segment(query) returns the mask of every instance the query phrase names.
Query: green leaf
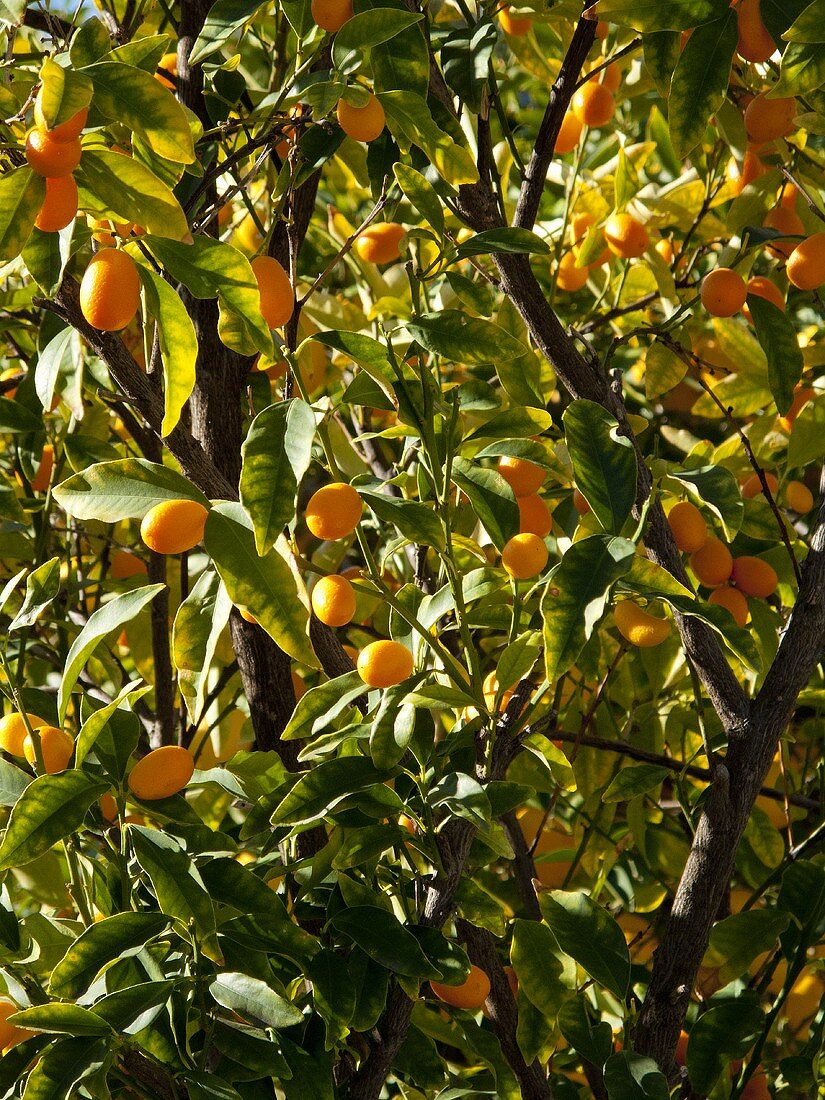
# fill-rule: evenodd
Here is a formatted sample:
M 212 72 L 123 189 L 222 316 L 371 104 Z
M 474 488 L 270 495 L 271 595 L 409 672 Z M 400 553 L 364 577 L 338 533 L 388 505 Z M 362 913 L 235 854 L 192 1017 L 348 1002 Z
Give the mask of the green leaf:
M 510 958 L 519 981 L 519 989 L 547 1020 L 553 1020 L 570 991 L 562 981 L 563 963 L 558 957 L 559 947 L 553 934 L 546 925 L 537 921 L 517 918 L 513 922 L 513 933 L 510 951 Z
M 439 237 L 443 237 L 444 229 L 444 216 L 441 202 L 435 190 L 427 179 L 413 168 L 401 162 L 396 162 L 392 168 L 399 185 L 407 198 L 417 211 L 429 224 Z
M 359 481 L 355 484 L 364 502 L 380 520 L 394 525 L 409 541 L 443 549 L 445 544 L 445 538 L 441 522 L 431 507 L 425 503 L 392 496 L 386 493 L 377 491 Z
M 203 707 L 210 670 L 219 639 L 229 620 L 232 605 L 225 588 L 215 572 L 210 569 L 203 572 L 187 597 L 181 604 L 175 617 L 172 640 L 172 657 L 178 676 L 178 684 L 191 721 L 197 721 Z
M 121 220 L 139 225 L 148 233 L 181 241 L 189 236 L 189 228 L 183 210 L 169 187 L 140 161 L 127 155 L 107 150 L 85 150 L 76 174 L 79 185 L 112 215 L 117 215 Z
M 628 571 L 622 579 L 622 585 L 641 595 L 653 596 L 672 595 L 692 600 L 696 597 L 691 590 L 676 579 L 668 570 L 647 558 L 636 554 Z
M 782 58 L 779 79 L 771 89 L 771 98 L 783 96 L 803 96 L 820 88 L 825 81 L 825 43 L 791 42 L 784 51 Z
M 785 931 L 791 919 L 790 914 L 782 911 L 751 909 L 730 916 L 716 923 L 711 933 L 709 948 L 715 966 L 718 959 L 724 962 L 724 985 L 747 972 L 751 964 L 758 956 L 772 948 L 780 934 Z
M 151 685 L 141 685 L 139 679 L 126 684 L 112 701 L 96 710 L 84 721 L 77 738 L 75 752 L 76 766 L 80 767 L 115 712 L 122 709 L 125 702 L 132 704 L 141 698 L 151 690 Z
M 90 1009 L 74 1004 L 64 1004 L 53 1002 L 35 1006 L 14 1014 L 13 1022 L 16 1026 L 40 1032 L 81 1036 L 98 1036 L 111 1035 L 112 1031 L 108 1023 Z
M 655 31 L 689 29 L 714 18 L 722 6 L 717 0 L 671 0 L 665 5 L 656 0 L 598 0 L 591 9 L 597 18 L 629 27 L 644 33 Z
M 343 675 L 322 683 L 312 688 L 299 700 L 282 736 L 282 740 L 297 740 L 310 737 L 331 727 L 336 718 L 346 710 L 366 690 L 359 674 L 354 670 Z
M 451 772 L 435 784 L 429 792 L 428 801 L 434 809 L 445 808 L 452 816 L 464 818 L 482 832 L 488 833 L 492 817 L 492 811 L 487 793 L 478 781 L 468 774 L 460 772 Z
M 799 15 L 787 30 L 782 34 L 782 38 L 790 42 L 825 42 L 825 25 L 822 18 L 822 7 L 821 0 L 813 0 Z
M 164 384 L 164 414 L 160 434 L 167 437 L 179 422 L 181 413 L 195 386 L 198 343 L 194 326 L 180 297 L 165 280 L 143 265 L 138 266 L 149 314 L 154 318 L 163 366 Z
M 190 164 L 195 161 L 194 144 L 187 115 L 174 96 L 156 80 L 152 74 L 133 66 L 111 61 L 102 61 L 88 67 L 85 71 L 94 83 L 94 107 L 106 118 L 124 125 L 138 135 L 158 156 L 177 163 Z
M 42 432 L 43 428 L 43 421 L 31 411 L 19 402 L 0 396 L 0 429 L 3 433 Z
M 161 584 L 154 584 L 121 594 L 97 609 L 90 617 L 73 642 L 67 656 L 58 694 L 58 718 L 61 725 L 65 719 L 74 687 L 86 662 L 103 639 L 112 632 L 118 631 L 138 614 L 165 586 Z
M 252 422 L 242 448 L 243 463 L 240 482 L 241 502 L 252 520 L 257 552 L 262 555 L 275 543 L 284 528 L 295 519 L 298 487 L 310 464 L 316 425 L 315 416 L 310 406 L 297 397 L 270 406 L 257 415 Z
M 668 470 L 668 476 L 684 487 L 695 501 L 710 508 L 720 519 L 726 540 L 732 540 L 740 529 L 744 515 L 744 505 L 738 483 L 730 470 L 718 465 L 707 465 L 688 470 Z
M 129 824 L 128 829 L 138 863 L 149 878 L 161 912 L 181 922 L 187 927 L 193 923 L 205 954 L 214 961 L 222 962 L 215 931 L 215 915 L 211 898 L 195 865 L 177 840 L 168 834 L 157 830 Z
M 376 769 L 371 760 L 365 757 L 344 757 L 325 761 L 303 774 L 273 812 L 271 819 L 273 825 L 296 825 L 321 819 L 339 803 L 357 792 L 382 781 L 384 774 Z
M 243 27 L 254 17 L 263 4 L 260 0 L 218 0 L 211 7 L 190 56 L 190 65 L 198 64 L 219 50 Z
M 456 144 L 452 137 L 436 124 L 423 97 L 411 91 L 397 90 L 380 93 L 379 98 L 386 114 L 388 127 L 401 148 L 406 153 L 413 144 L 422 150 L 445 181 L 454 186 L 476 183 L 478 179 L 478 171 L 468 150 Z
M 645 65 L 653 79 L 660 96 L 664 99 L 669 98 L 672 78 L 681 51 L 679 31 L 653 31 L 645 35 L 643 41 L 643 48 Z
M 0 176 L 0 261 L 9 261 L 20 254 L 32 234 L 34 223 L 45 198 L 45 180 L 30 169 L 26 164 Z
M 510 486 L 497 471 L 479 466 L 457 456 L 453 462 L 451 470 L 452 481 L 464 492 L 472 504 L 474 512 L 486 530 L 497 549 L 501 550 L 507 541 L 519 531 L 520 515 L 515 496 Z
M 7 628 L 9 633 L 21 628 L 32 626 L 57 596 L 60 586 L 60 559 L 55 557 L 39 566 L 28 575 L 26 582 L 26 590 L 23 602 L 19 610 Z
M 669 1100 L 670 1092 L 667 1081 L 654 1060 L 628 1051 L 622 1051 L 610 1056 L 604 1066 L 604 1080 L 609 1100 Z
M 59 388 L 63 390 L 62 397 L 67 398 L 67 384 L 71 385 L 70 379 L 79 378 L 82 371 L 83 359 L 83 347 L 78 334 L 72 327 L 68 326 L 63 328 L 48 342 L 39 355 L 35 371 L 35 388 L 43 408 L 47 410 L 51 408 L 55 391 Z M 64 385 L 57 386 L 62 376 Z M 82 411 L 82 400 L 77 411 Z
M 759 1036 L 764 1026 L 764 1014 L 758 1002 L 756 991 L 745 991 L 742 995 L 728 1001 L 710 1006 L 698 1019 L 691 1029 L 687 1049 L 686 1063 L 691 1084 L 698 1093 L 707 1095 L 732 1060 L 743 1058 Z
M 651 401 L 673 389 L 685 376 L 687 372 L 687 363 L 666 346 L 657 341 L 647 350 L 645 357 L 645 391 L 647 398 Z
M 118 913 L 90 926 L 74 942 L 52 972 L 48 987 L 50 994 L 65 999 L 75 999 L 87 990 L 99 972 L 109 964 L 140 952 L 149 940 L 161 934 L 169 922 L 163 914 L 145 912 L 125 912 Z
M 724 101 L 729 82 L 731 67 L 738 40 L 737 12 L 731 9 L 718 18 L 696 27 L 682 52 L 673 74 L 668 105 L 668 114 L 670 137 L 677 157 L 684 158 L 701 140 L 711 117 Z
M 71 256 L 71 243 L 73 232 L 73 223 L 60 232 L 43 232 L 35 226 L 21 254 L 22 258 L 32 277 L 47 297 L 53 297 L 59 288 L 67 264 Z
M 184 244 L 159 236 L 145 239 L 144 243 L 172 277 L 183 283 L 197 299 L 219 298 L 219 336 L 226 346 L 242 355 L 273 354 L 272 336 L 260 312 L 260 295 L 257 282 L 248 260 L 236 249 L 225 243 L 199 234 L 192 244 Z
M 761 671 L 762 661 L 750 629 L 736 627 L 729 613 L 718 605 L 713 605 L 695 598 L 687 599 L 667 593 L 662 593 L 662 598 L 682 614 L 698 618 L 709 625 L 722 639 L 735 655 L 748 667 L 755 671 Z
M 784 415 L 792 404 L 795 388 L 801 378 L 803 369 L 803 357 L 795 330 L 787 315 L 774 304 L 757 295 L 748 295 L 748 302 L 759 342 L 765 352 L 768 364 L 768 377 L 771 390 L 779 413 Z
M 218 1004 L 253 1020 L 267 1027 L 284 1028 L 300 1023 L 303 1018 L 301 1011 L 294 1005 L 286 1000 L 263 981 L 243 973 L 229 971 L 219 974 L 209 985 L 209 992 Z
M 0 759 L 0 806 L 13 807 L 32 781 L 31 776 L 26 772 L 4 759 Z
M 612 916 L 584 893 L 557 890 L 539 895 L 542 913 L 563 952 L 571 957 L 584 968 L 591 977 L 623 1001 L 626 994 L 630 978 L 630 957 L 623 932 Z
M 203 1071 L 193 1070 L 187 1070 L 181 1076 L 181 1081 L 185 1086 L 189 1100 L 243 1100 L 240 1093 L 231 1085 L 218 1076 Z
M 614 777 L 602 796 L 602 801 L 606 803 L 626 801 L 652 790 L 659 786 L 667 776 L 671 774 L 670 770 L 660 765 L 644 764 L 631 765 L 620 770 Z
M 93 92 L 93 84 L 87 76 L 59 64 L 48 56 L 43 62 L 40 71 L 40 89 L 38 90 L 35 122 L 40 125 L 42 121 L 51 129 L 69 120 L 91 103 Z
M 110 523 L 131 518 L 142 518 L 155 505 L 169 500 L 185 498 L 195 500 L 207 506 L 210 502 L 193 484 L 174 470 L 159 464 L 140 459 L 121 459 L 115 461 L 96 464 L 64 481 L 53 490 L 53 496 L 69 515 L 77 519 L 95 519 Z
M 473 256 L 499 253 L 549 255 L 551 250 L 547 242 L 531 231 L 516 227 L 508 227 L 480 232 L 460 243 L 456 250 L 456 257 L 462 259 Z
M 456 362 L 471 365 L 482 365 L 495 364 L 503 357 L 515 359 L 525 355 L 528 349 L 523 343 L 492 322 L 470 316 L 458 310 L 444 310 L 439 312 L 422 314 L 406 325 L 409 335 L 427 350 Z
M 825 453 L 825 398 L 820 397 L 807 403 L 796 418 L 793 427 L 788 448 L 788 467 L 793 468 L 802 468 L 822 458 Z
M 636 460 L 630 440 L 618 433 L 618 422 L 596 402 L 580 399 L 572 402 L 563 415 L 566 442 L 572 463 L 577 487 L 589 504 L 604 530 L 618 535 L 630 515 L 636 497 Z
M 361 13 L 357 13 L 344 24 L 335 36 L 332 49 L 332 62 L 335 69 L 345 72 L 357 67 L 363 56 L 363 52 L 373 46 L 389 41 L 409 27 L 421 21 L 423 15 L 401 9 L 390 7 L 375 7 Z
M 558 1013 L 558 1026 L 561 1033 L 567 1041 L 582 1057 L 596 1065 L 602 1066 L 613 1051 L 613 1036 L 610 1024 L 605 1021 L 595 1022 L 591 1019 L 587 996 L 581 994 L 565 1002 Z
M 14 806 L 0 846 L 0 873 L 30 863 L 46 852 L 57 842 L 80 828 L 88 809 L 108 788 L 108 783 L 95 780 L 81 771 L 69 770 L 58 774 L 38 776 L 24 789 Z
M 36 1063 L 29 1074 L 23 1094 L 23 1100 L 64 1100 L 72 1094 L 77 1083 L 89 1077 L 102 1068 L 109 1054 L 109 1045 L 107 1041 L 101 1040 L 91 1043 L 87 1037 L 65 1039 L 48 1048 Z
M 428 43 L 420 22 L 409 26 L 387 43 L 379 43 L 372 47 L 369 61 L 376 93 L 400 89 L 426 97 L 429 83 L 429 54 Z M 360 0 L 356 5 L 358 11 L 388 9 L 408 11 L 402 0 Z
M 444 78 L 449 86 L 467 105 L 473 113 L 482 111 L 483 93 L 489 74 L 489 64 L 498 39 L 496 27 L 493 22 L 483 19 L 474 25 L 453 30 L 444 40 L 440 54 Z
M 551 683 L 572 667 L 606 609 L 612 584 L 628 572 L 635 556 L 635 545 L 628 540 L 603 536 L 591 536 L 570 546 L 559 565 L 551 572 L 541 603 L 541 611 L 544 628 L 546 675 Z
M 342 910 L 333 917 L 330 923 L 332 927 L 350 939 L 373 960 L 395 973 L 417 979 L 439 979 L 443 977 L 441 971 L 435 968 L 424 953 L 415 936 L 390 912 L 376 906 L 356 905 Z
M 149 1027 L 165 1008 L 175 984 L 172 980 L 166 981 L 159 980 L 130 986 L 107 995 L 95 1002 L 95 1011 L 109 1023 L 115 1030 L 125 1035 L 135 1035 Z
M 276 547 L 260 557 L 256 550 L 251 521 L 239 503 L 221 502 L 211 509 L 206 525 L 204 540 L 206 549 L 225 585 L 230 598 L 236 606 L 250 611 L 261 626 L 283 650 L 295 659 L 312 667 L 319 667 L 309 639 L 309 613 L 308 600 L 303 582 L 284 555 L 290 553 L 286 545 L 283 554 Z
M 398 700 L 388 691 L 380 703 L 370 730 L 370 755 L 376 768 L 387 771 L 393 768 L 403 757 L 412 739 L 415 729 L 416 708 L 408 702 L 398 707 Z

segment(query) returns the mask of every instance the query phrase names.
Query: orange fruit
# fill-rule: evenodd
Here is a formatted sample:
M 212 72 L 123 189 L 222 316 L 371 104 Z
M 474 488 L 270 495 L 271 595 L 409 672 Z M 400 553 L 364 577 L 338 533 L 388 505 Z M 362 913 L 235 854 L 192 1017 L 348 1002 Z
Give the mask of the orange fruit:
M 761 297 L 770 302 L 784 312 L 785 310 L 785 302 L 781 291 L 777 285 L 767 277 L 761 276 L 752 276 L 747 283 L 747 294 Z
M 795 389 L 793 399 L 790 407 L 787 412 L 783 416 L 779 418 L 779 422 L 786 432 L 790 433 L 792 429 L 794 422 L 804 406 L 812 399 L 817 396 L 817 391 L 810 387 L 800 386 Z
M 79 138 L 69 141 L 58 141 L 45 129 L 34 128 L 27 136 L 25 146 L 25 154 L 28 162 L 33 171 L 42 176 L 50 178 L 57 178 L 70 175 L 79 164 L 82 150 Z
M 137 762 L 131 770 L 127 778 L 127 784 L 131 792 L 141 801 L 151 801 L 170 797 L 180 792 L 190 780 L 194 771 L 194 758 L 189 750 L 180 746 L 168 745 L 151 751 Z
M 698 581 L 707 587 L 717 587 L 723 584 L 730 578 L 733 565 L 733 559 L 728 547 L 717 538 L 710 536 L 702 547 L 691 555 L 690 566 Z
M 638 220 L 628 213 L 615 213 L 608 218 L 604 228 L 604 235 L 610 250 L 614 255 L 623 258 L 640 257 L 647 249 L 649 240 L 647 230 Z
M 513 37 L 520 37 L 528 34 L 532 28 L 533 20 L 527 16 L 514 15 L 508 4 L 499 11 L 499 21 L 501 26 L 505 33 Z
M 618 629 L 623 638 L 631 644 L 643 648 L 659 645 L 667 638 L 671 630 L 671 625 L 668 620 L 651 615 L 629 600 L 623 600 L 616 604 L 614 610 L 614 618 Z
M 47 725 L 38 728 L 45 771 L 49 774 L 55 774 L 63 771 L 67 768 L 74 750 L 74 742 L 71 736 L 61 729 Z M 33 765 L 36 763 L 35 747 L 31 735 L 27 734 L 23 743 L 23 754 L 28 762 Z
M 587 82 L 575 91 L 570 104 L 571 109 L 580 122 L 585 126 L 598 128 L 607 125 L 613 117 L 615 112 L 615 100 L 610 90 L 602 84 L 595 82 Z
M 29 734 L 21 714 L 14 712 L 0 719 L 0 749 L 19 758 L 24 756 L 24 743 Z M 33 728 L 46 727 L 50 724 L 38 716 L 27 712 L 28 724 Z
M 36 96 L 34 106 L 34 120 L 37 128 L 48 132 L 50 138 L 58 143 L 74 141 L 79 138 L 86 123 L 88 115 L 88 107 L 82 108 L 65 121 L 52 128 L 48 124 L 44 116 L 42 100 L 43 96 L 43 87 L 42 84 Z
M 454 1007 L 470 1011 L 479 1011 L 490 993 L 490 980 L 486 973 L 476 965 L 472 964 L 469 976 L 464 982 L 458 985 L 449 985 L 433 981 L 429 983 L 433 993 L 443 1002 Z
M 801 220 L 794 210 L 779 205 L 770 210 L 763 220 L 763 226 L 777 231 L 786 236 L 804 236 L 805 232 L 804 226 Z M 769 252 L 777 258 L 788 258 L 795 246 L 795 242 L 778 240 L 771 242 L 766 246 Z
M 519 509 L 520 521 L 519 534 L 531 533 L 543 539 L 550 534 L 553 524 L 551 513 L 546 503 L 536 492 L 530 495 L 518 497 L 517 502 Z
M 754 98 L 748 105 L 745 111 L 744 118 L 747 134 L 751 141 L 758 143 L 766 143 L 786 136 L 793 131 L 796 111 L 796 102 L 793 97 L 773 99 L 768 99 L 765 92 Z
M 122 580 L 147 573 L 147 567 L 144 561 L 135 555 L 127 551 L 120 550 L 113 554 L 110 565 L 110 576 L 116 580 Z
M 506 455 L 499 457 L 497 465 L 497 471 L 510 486 L 516 497 L 529 496 L 538 492 L 545 479 L 546 472 L 543 468 L 528 460 Z
M 39 465 L 36 472 L 30 481 L 30 486 L 34 492 L 46 492 L 50 486 L 54 463 L 54 449 L 52 444 L 46 443 L 43 448 Z
M 399 259 L 401 255 L 399 245 L 406 231 L 401 224 L 393 222 L 384 222 L 370 225 L 360 234 L 355 243 L 355 249 L 362 260 L 377 264 L 384 264 L 393 262 Z
M 147 547 L 157 553 L 167 555 L 175 555 L 191 550 L 202 540 L 208 513 L 208 509 L 198 502 L 185 499 L 161 501 L 147 512 L 142 521 L 140 531 L 142 539 Z
M 753 182 L 768 171 L 768 167 L 759 157 L 756 150 L 749 145 L 743 158 L 742 167 L 732 179 L 735 193 L 740 194 L 746 186 Z
M 736 271 L 726 267 L 718 267 L 703 278 L 700 292 L 701 302 L 706 311 L 712 316 L 721 317 L 730 317 L 740 310 L 745 303 L 747 295 L 747 288 L 743 279 Z
M 56 232 L 68 226 L 76 218 L 78 205 L 78 189 L 73 177 L 68 175 L 63 177 L 46 179 L 46 194 L 42 205 L 35 221 L 35 227 L 44 232 Z
M 600 83 L 614 94 L 619 89 L 621 82 L 622 75 L 620 66 L 617 62 L 609 65 L 599 73 L 591 77 L 591 81 Z
M 327 541 L 332 541 L 346 537 L 354 531 L 362 515 L 363 505 L 359 494 L 351 485 L 341 482 L 335 482 L 322 487 L 313 494 L 307 505 L 305 516 L 307 527 L 316 538 Z
M 686 553 L 693 553 L 701 548 L 706 541 L 708 536 L 707 525 L 700 511 L 690 501 L 683 501 L 674 505 L 668 513 L 667 519 L 677 545 L 680 551 Z
M 554 146 L 554 154 L 563 155 L 572 152 L 578 145 L 583 128 L 582 124 L 572 111 L 567 111 L 563 117 L 559 133 Z
M 750 556 L 741 556 L 733 559 L 731 578 L 732 583 L 742 592 L 752 597 L 767 598 L 776 590 L 778 583 L 778 577 L 776 572 L 770 564 L 756 557 Z
M 721 606 L 728 610 L 738 627 L 744 627 L 748 621 L 749 611 L 747 601 L 742 593 L 729 585 L 723 585 L 713 590 L 708 599 L 708 603 Z
M 349 623 L 355 614 L 356 604 L 355 592 L 348 579 L 339 575 L 321 577 L 312 589 L 311 598 L 312 609 L 319 620 L 330 627 L 340 627 Z
M 532 852 L 535 862 L 536 876 L 544 887 L 555 889 L 562 888 L 569 871 L 572 860 L 579 845 L 576 839 L 564 831 L 557 822 L 551 822 L 543 827 L 545 816 L 543 810 L 528 806 L 516 811 L 520 829 L 524 838 Z M 542 856 L 555 856 L 558 852 L 562 858 L 541 859 Z
M 743 499 L 751 499 L 757 496 L 763 492 L 762 484 L 758 475 L 754 473 L 743 482 L 741 490 Z M 764 471 L 765 480 L 772 495 L 775 495 L 778 488 L 778 480 L 771 472 Z
M 607 37 L 609 33 L 609 22 L 602 20 L 598 20 L 596 27 L 596 39 L 599 41 L 604 41 Z
M 504 546 L 501 557 L 502 565 L 510 576 L 517 580 L 525 580 L 538 576 L 546 566 L 549 556 L 547 548 L 543 540 L 533 533 L 524 533 L 513 536 Z
M 410 650 L 400 643 L 389 640 L 378 640 L 367 645 L 360 653 L 357 660 L 357 670 L 364 683 L 371 688 L 385 688 L 396 685 L 409 678 L 414 670 L 413 656 Z
M 568 251 L 562 257 L 557 268 L 557 287 L 566 292 L 575 292 L 583 288 L 589 279 L 589 268 L 577 265 L 575 251 Z
M 102 331 L 118 331 L 126 327 L 136 314 L 139 307 L 141 284 L 136 264 L 128 254 L 113 248 L 103 248 L 92 257 L 84 273 L 80 287 L 80 300 L 81 310 L 87 322 L 93 327 Z
M 117 803 L 114 797 L 111 793 L 107 792 L 100 797 L 99 804 L 101 813 L 105 820 L 109 822 L 115 821 L 118 816 L 118 810 Z
M 740 0 L 736 9 L 738 28 L 738 37 L 737 52 L 740 57 L 750 62 L 765 63 L 777 49 L 776 44 L 764 25 L 761 15 L 760 0 Z
M 772 1100 L 765 1072 L 759 1071 L 750 1079 L 742 1091 L 739 1095 L 739 1100 Z
M 294 310 L 294 291 L 288 275 L 281 264 L 273 256 L 261 255 L 251 261 L 251 266 L 257 282 L 260 295 L 261 312 L 268 326 L 272 329 L 280 328 L 288 322 Z
M 575 509 L 580 515 L 584 515 L 591 511 L 591 508 L 588 502 L 582 493 L 574 485 L 572 502 Z
M 317 25 L 329 33 L 336 33 L 354 14 L 352 0 L 311 0 L 311 12 L 312 18 Z
M 336 112 L 338 122 L 345 134 L 358 142 L 370 142 L 376 139 L 382 133 L 385 123 L 385 112 L 380 102 L 375 95 L 370 94 L 370 99 L 364 107 L 355 107 L 348 103 L 343 98 L 338 101 Z
M 20 1011 L 19 1007 L 10 1001 L 3 999 L 0 1003 L 0 1051 L 5 1051 L 31 1037 L 34 1033 L 26 1029 L 17 1027 L 7 1022 L 10 1016 Z
M 812 509 L 814 502 L 814 497 L 807 485 L 797 480 L 793 480 L 788 482 L 785 488 L 785 499 L 789 508 L 801 515 L 806 514 Z
M 790 282 L 799 289 L 806 290 L 815 290 L 825 282 L 825 232 L 820 232 L 812 235 L 797 245 L 790 254 L 786 267 L 786 273 Z
M 672 240 L 668 238 L 662 238 L 655 243 L 654 248 L 656 252 L 660 255 L 666 264 L 670 265 L 673 263 L 675 255 Z

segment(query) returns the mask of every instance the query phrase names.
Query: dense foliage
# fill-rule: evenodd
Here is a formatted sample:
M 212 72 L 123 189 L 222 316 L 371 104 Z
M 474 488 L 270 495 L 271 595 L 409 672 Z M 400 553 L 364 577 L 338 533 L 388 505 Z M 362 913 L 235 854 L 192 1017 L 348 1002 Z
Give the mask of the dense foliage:
M 823 1095 L 825 888 L 822 815 L 825 372 L 819 287 L 825 284 L 825 8 L 820 0 L 599 0 L 587 14 L 572 0 L 507 7 L 394 0 L 183 0 L 106 0 L 90 18 L 5 0 L 0 167 L 0 667 L 0 798 L 6 827 L 0 847 L 0 1095 L 31 1100 L 126 1097 L 225 1100 L 488 1096 L 642 1098 Z

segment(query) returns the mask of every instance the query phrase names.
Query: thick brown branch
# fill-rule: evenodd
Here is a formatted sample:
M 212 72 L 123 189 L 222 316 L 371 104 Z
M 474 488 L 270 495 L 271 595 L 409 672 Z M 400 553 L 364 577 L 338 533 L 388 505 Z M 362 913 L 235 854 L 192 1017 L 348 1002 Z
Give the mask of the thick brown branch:
M 530 159 L 525 169 L 524 177 L 514 217 L 514 225 L 531 229 L 535 223 L 544 185 L 564 116 L 574 92 L 587 55 L 595 39 L 596 22 L 581 17 L 578 22 L 557 78 L 553 85 Z

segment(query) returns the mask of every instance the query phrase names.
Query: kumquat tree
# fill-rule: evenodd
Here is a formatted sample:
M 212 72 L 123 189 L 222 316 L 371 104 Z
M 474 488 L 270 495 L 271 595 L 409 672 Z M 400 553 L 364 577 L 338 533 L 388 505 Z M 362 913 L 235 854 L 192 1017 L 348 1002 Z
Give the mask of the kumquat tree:
M 825 289 L 825 0 L 526 0 L 514 7 L 477 0 L 96 0 L 97 9 L 0 0 L 0 263 L 0 1098 L 83 1100 L 516 1100 L 796 1100 L 825 1096 Z

